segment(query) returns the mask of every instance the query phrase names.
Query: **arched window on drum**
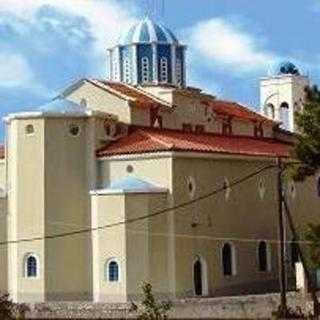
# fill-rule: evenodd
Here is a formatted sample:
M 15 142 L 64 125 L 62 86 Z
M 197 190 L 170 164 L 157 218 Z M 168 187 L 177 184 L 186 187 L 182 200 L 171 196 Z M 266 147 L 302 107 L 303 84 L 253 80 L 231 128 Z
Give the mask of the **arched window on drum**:
M 145 83 L 149 82 L 150 79 L 149 78 L 150 71 L 149 64 L 149 58 L 147 57 L 143 57 L 141 60 L 141 65 L 142 71 L 141 69 L 142 75 L 142 82 Z
M 168 62 L 167 58 L 163 57 L 160 60 L 160 82 L 164 82 L 162 83 L 168 82 Z

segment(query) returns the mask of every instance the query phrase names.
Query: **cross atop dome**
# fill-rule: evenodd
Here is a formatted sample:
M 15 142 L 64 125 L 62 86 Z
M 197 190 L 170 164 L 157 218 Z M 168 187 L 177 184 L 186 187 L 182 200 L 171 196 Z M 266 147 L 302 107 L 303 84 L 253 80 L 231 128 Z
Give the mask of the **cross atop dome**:
M 109 80 L 122 82 L 134 85 L 170 85 L 180 87 L 185 86 L 186 77 L 185 54 L 186 47 L 180 43 L 171 30 L 161 24 L 156 22 L 149 17 L 145 17 L 122 34 L 116 46 L 112 48 L 108 49 L 108 60 Z

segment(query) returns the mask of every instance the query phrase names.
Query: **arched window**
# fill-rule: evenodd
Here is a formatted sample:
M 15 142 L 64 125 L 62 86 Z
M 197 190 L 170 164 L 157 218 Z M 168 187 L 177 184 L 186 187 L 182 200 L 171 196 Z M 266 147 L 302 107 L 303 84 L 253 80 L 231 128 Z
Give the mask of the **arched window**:
M 284 129 L 289 129 L 289 106 L 287 102 L 283 102 L 280 106 L 280 110 L 279 111 L 280 113 L 279 118 L 282 123 L 281 127 Z
M 182 85 L 182 63 L 181 59 L 177 59 L 176 62 L 176 81 L 178 85 Z
M 271 267 L 270 264 L 270 251 L 268 246 L 266 242 L 265 241 L 261 241 L 258 245 L 258 263 L 259 271 L 263 271 L 264 272 L 269 271 Z
M 168 80 L 168 62 L 167 58 L 163 57 L 160 60 L 160 81 L 163 82 L 167 82 Z
M 119 267 L 117 261 L 113 260 L 111 260 L 107 262 L 106 267 L 106 279 L 110 282 L 118 282 L 119 280 Z
M 200 256 L 196 256 L 193 265 L 193 271 L 194 291 L 195 295 L 199 296 L 203 296 L 208 295 L 208 288 L 207 269 L 207 265 L 205 259 L 204 259 Z
M 235 250 L 233 246 L 229 243 L 225 243 L 222 249 L 222 256 L 223 270 L 223 274 L 226 276 L 230 276 L 235 274 L 236 273 L 235 264 Z
M 34 278 L 38 276 L 38 266 L 37 259 L 34 255 L 30 254 L 26 256 L 25 261 L 25 276 L 28 278 Z
M 129 83 L 131 82 L 131 70 L 130 61 L 128 57 L 127 56 L 124 60 L 124 82 Z
M 276 118 L 275 117 L 275 109 L 273 104 L 269 103 L 268 105 L 267 103 L 266 109 L 266 113 L 267 117 L 271 118 L 272 119 Z
M 202 295 L 202 267 L 200 259 L 197 259 L 194 264 L 194 284 L 195 294 L 198 295 Z
M 145 83 L 149 82 L 149 61 L 148 57 L 143 57 L 141 60 L 141 62 L 142 82 Z

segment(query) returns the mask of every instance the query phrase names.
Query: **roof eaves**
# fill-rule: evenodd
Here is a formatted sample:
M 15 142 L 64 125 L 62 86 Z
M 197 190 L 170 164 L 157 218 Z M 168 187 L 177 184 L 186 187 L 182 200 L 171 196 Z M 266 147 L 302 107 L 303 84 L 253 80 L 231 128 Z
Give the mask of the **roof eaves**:
M 77 80 L 76 80 L 62 90 L 62 92 L 53 99 L 60 98 L 64 98 L 77 89 L 85 82 L 88 80 L 86 78 L 82 78 Z
M 137 100 L 124 94 L 118 92 L 117 90 L 113 89 L 100 81 L 95 79 L 87 79 L 87 81 L 93 85 L 102 89 L 118 97 L 119 98 L 123 99 L 127 101 L 134 101 Z

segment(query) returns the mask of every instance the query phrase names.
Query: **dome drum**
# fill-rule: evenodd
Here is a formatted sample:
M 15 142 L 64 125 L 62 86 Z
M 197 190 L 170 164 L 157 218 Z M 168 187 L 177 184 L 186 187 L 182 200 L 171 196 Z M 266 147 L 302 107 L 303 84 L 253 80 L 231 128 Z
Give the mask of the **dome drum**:
M 180 44 L 176 38 L 169 29 L 155 23 L 151 20 L 146 18 L 129 30 L 125 35 L 121 37 L 118 46 L 108 50 L 109 56 L 109 79 L 135 85 L 162 84 L 167 84 L 177 86 L 185 86 L 185 46 Z

